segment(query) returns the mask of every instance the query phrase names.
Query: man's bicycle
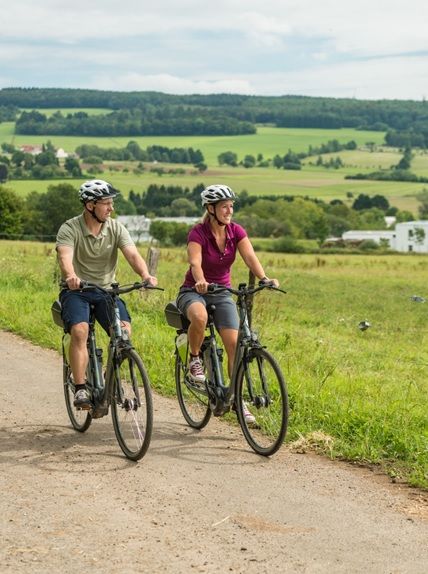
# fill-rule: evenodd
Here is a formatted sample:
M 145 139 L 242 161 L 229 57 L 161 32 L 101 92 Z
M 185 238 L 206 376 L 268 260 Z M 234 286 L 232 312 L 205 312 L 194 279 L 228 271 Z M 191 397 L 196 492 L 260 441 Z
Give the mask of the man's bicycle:
M 86 385 L 91 397 L 92 404 L 90 410 L 82 410 L 73 405 L 75 388 L 69 360 L 70 335 L 65 332 L 62 339 L 63 369 L 63 382 L 66 408 L 72 425 L 78 432 L 85 432 L 91 424 L 92 420 L 107 415 L 110 405 L 115 434 L 122 450 L 129 459 L 136 461 L 142 458 L 148 449 L 151 440 L 153 421 L 153 409 L 150 382 L 143 361 L 134 348 L 125 329 L 121 327 L 117 302 L 120 295 L 141 289 L 159 289 L 147 283 L 138 283 L 122 286 L 116 283 L 107 289 L 95 284 L 85 283 L 81 285 L 81 291 L 97 289 L 105 295 L 109 307 L 110 333 L 107 361 L 104 370 L 102 356 L 102 349 L 98 347 L 96 342 L 94 309 L 91 307 L 87 345 L 89 358 L 86 376 Z M 61 303 L 56 299 L 51 308 L 54 322 L 59 326 L 65 328 L 61 316 Z
M 189 351 L 187 337 L 188 322 L 173 301 L 165 307 L 166 322 L 177 330 L 175 341 L 175 378 L 177 395 L 181 410 L 187 423 L 195 429 L 202 429 L 208 424 L 211 415 L 220 416 L 232 409 L 236 410 L 240 426 L 249 445 L 259 454 L 266 456 L 272 455 L 281 447 L 286 435 L 288 420 L 288 397 L 286 383 L 278 363 L 260 342 L 257 335 L 251 327 L 249 318 L 253 295 L 265 289 L 285 292 L 266 282 L 261 282 L 255 287 L 249 287 L 245 284 L 241 284 L 235 289 L 219 285 L 210 285 L 209 293 L 228 291 L 237 297 L 237 304 L 240 321 L 237 347 L 232 371 L 230 387 L 225 385 L 222 364 L 223 349 L 218 345 L 213 319 L 214 305 L 208 306 L 208 318 L 207 327 L 209 334 L 205 337 L 201 350 L 206 377 L 205 383 L 196 383 L 190 378 L 188 365 Z M 244 413 L 244 403 L 254 417 L 256 422 L 248 422 Z

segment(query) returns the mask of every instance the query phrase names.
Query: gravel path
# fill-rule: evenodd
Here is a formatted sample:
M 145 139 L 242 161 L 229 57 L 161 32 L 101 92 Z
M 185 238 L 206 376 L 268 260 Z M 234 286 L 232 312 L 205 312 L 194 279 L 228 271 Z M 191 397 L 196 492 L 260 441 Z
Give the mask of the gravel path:
M 1 571 L 9 573 L 132 573 L 286 573 L 397 573 L 426 574 L 428 570 L 428 494 L 396 485 L 370 471 L 307 454 L 295 454 L 285 447 L 271 459 L 260 458 L 249 449 L 239 430 L 215 419 L 201 432 L 192 431 L 184 423 L 176 401 L 155 395 L 155 428 L 149 452 L 137 465 L 125 459 L 116 443 L 110 417 L 94 421 L 88 432 L 82 435 L 72 430 L 67 418 L 61 386 L 62 368 L 59 354 L 38 348 L 10 333 L 0 332 L 1 493 L 0 506 L 2 529 L 0 557 Z

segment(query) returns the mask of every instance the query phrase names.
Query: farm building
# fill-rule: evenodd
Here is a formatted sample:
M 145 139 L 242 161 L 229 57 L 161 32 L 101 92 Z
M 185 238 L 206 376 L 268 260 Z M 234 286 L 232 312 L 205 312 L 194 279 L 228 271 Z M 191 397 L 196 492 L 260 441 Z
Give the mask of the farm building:
M 191 226 L 201 219 L 198 217 L 157 217 L 153 219 L 146 218 L 144 215 L 119 215 L 117 218 L 128 230 L 133 240 L 137 243 L 150 241 L 152 238 L 150 234 L 150 226 L 152 221 L 159 221 L 183 223 Z
M 428 253 L 428 220 L 422 220 L 420 221 L 414 221 L 399 223 L 395 225 L 395 251 L 406 252 Z
M 428 253 L 428 220 L 413 221 L 398 223 L 395 226 L 395 230 L 366 230 L 362 231 L 354 230 L 348 231 L 342 234 L 342 241 L 352 243 L 361 242 L 365 240 L 372 240 L 378 244 L 388 242 L 390 249 L 400 252 L 405 252 Z
M 382 242 L 388 242 L 390 248 L 394 249 L 395 239 L 395 232 L 390 230 L 364 230 L 360 231 L 356 230 L 352 230 L 342 233 L 342 240 L 346 242 L 352 242 L 352 243 L 365 241 L 366 240 L 371 240 L 378 244 Z

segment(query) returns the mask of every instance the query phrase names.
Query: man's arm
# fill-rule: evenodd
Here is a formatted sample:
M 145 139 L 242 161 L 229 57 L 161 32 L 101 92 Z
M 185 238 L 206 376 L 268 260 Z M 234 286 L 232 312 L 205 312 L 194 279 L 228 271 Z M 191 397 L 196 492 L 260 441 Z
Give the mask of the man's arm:
M 148 281 L 151 285 L 156 286 L 157 284 L 157 278 L 151 275 L 148 270 L 147 265 L 145 261 L 138 251 L 135 245 L 127 245 L 121 249 L 122 252 L 125 258 L 134 271 L 141 277 L 143 281 Z
M 69 289 L 80 289 L 81 279 L 76 275 L 73 264 L 73 247 L 66 245 L 57 246 L 57 257 L 62 277 L 66 282 Z

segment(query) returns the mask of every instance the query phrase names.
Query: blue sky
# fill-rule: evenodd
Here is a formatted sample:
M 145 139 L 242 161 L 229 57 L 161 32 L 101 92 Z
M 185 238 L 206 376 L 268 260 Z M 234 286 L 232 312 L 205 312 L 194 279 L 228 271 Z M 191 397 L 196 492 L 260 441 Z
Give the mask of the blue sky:
M 7 4 L 1 0 L 2 21 L 0 43 L 0 87 L 45 87 L 88 88 L 123 91 L 152 90 L 178 94 L 203 93 L 235 93 L 265 95 L 291 94 L 368 99 L 428 99 L 428 0 L 364 0 L 255 0 L 120 0 L 76 0 L 63 4 L 55 0 L 16 0 Z

